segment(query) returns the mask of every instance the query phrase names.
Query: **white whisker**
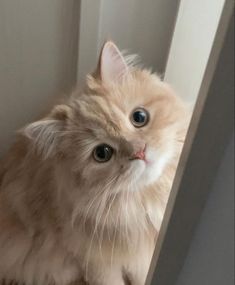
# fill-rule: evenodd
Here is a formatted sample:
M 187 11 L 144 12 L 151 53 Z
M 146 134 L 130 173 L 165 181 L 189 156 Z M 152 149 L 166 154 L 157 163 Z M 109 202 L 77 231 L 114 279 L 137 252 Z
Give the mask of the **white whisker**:
M 97 233 L 97 229 L 101 219 L 104 212 L 105 204 L 106 201 L 107 203 L 107 195 L 109 188 L 110 184 L 117 178 L 115 177 L 111 178 L 104 188 L 100 194 L 100 196 L 102 195 L 102 198 L 98 204 L 98 210 L 96 211 L 99 211 L 101 207 L 101 204 L 104 204 L 100 215 L 96 215 L 96 218 L 95 225 L 91 240 L 89 248 L 86 259 L 86 278 L 88 278 L 88 273 L 89 261 L 91 254 L 93 244 L 95 235 Z M 103 195 L 101 194 L 105 193 L 105 195 Z M 88 208 L 91 209 L 91 206 Z M 88 216 L 88 213 L 87 214 Z M 102 259 L 102 256 L 101 257 Z

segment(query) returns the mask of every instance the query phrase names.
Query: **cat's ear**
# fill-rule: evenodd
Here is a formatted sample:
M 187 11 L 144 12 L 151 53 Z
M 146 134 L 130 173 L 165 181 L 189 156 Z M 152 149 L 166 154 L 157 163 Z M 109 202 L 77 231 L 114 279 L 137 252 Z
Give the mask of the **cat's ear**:
M 54 108 L 51 113 L 47 118 L 43 119 L 30 124 L 23 129 L 23 135 L 27 137 L 31 141 L 32 145 L 33 151 L 36 151 L 37 154 L 41 155 L 43 159 L 53 156 L 57 153 L 62 136 L 63 138 L 63 133 L 65 129 L 66 123 L 68 116 L 69 107 L 63 105 L 59 105 Z
M 125 60 L 117 46 L 113 43 L 114 42 L 109 41 L 104 44 L 104 45 L 101 52 L 97 71 L 100 78 L 103 83 L 108 84 L 112 83 L 113 82 L 120 82 L 123 78 L 128 72 L 128 66 Z

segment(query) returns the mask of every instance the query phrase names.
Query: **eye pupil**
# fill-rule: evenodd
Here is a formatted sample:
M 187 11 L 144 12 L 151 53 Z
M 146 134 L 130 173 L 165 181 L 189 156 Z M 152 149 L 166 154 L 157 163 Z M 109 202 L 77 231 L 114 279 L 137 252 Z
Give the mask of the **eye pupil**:
M 96 153 L 97 157 L 101 159 L 105 159 L 107 155 L 107 154 L 109 151 L 110 150 L 106 147 L 98 147 L 96 151 Z
M 142 123 L 145 122 L 146 118 L 146 113 L 145 113 L 142 111 L 136 111 L 135 113 L 134 111 L 133 117 L 134 121 L 138 123 Z
M 113 148 L 106 144 L 102 144 L 98 146 L 94 149 L 93 155 L 94 159 L 98 162 L 106 162 L 110 160 L 113 154 Z
M 142 127 L 146 125 L 148 123 L 149 119 L 149 113 L 143 108 L 139 108 L 135 110 L 134 111 L 132 114 L 131 118 L 132 124 L 136 127 Z

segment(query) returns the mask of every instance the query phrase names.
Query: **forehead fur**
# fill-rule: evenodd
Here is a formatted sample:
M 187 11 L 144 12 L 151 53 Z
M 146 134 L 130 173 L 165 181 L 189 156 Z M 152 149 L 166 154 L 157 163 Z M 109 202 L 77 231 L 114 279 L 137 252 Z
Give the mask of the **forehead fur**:
M 87 87 L 83 95 L 74 96 L 72 102 L 73 108 L 76 110 L 75 115 L 81 116 L 86 119 L 86 123 L 91 122 L 94 124 L 100 125 L 113 135 L 117 135 L 120 131 L 124 131 L 126 129 L 134 128 L 131 124 L 128 118 L 131 112 L 138 107 L 156 107 L 155 104 L 161 105 L 169 101 L 174 102 L 176 98 L 170 88 L 160 80 L 160 78 L 146 70 L 133 69 L 128 75 L 123 78 L 122 82 L 106 85 L 98 79 L 92 76 L 88 76 L 87 83 Z

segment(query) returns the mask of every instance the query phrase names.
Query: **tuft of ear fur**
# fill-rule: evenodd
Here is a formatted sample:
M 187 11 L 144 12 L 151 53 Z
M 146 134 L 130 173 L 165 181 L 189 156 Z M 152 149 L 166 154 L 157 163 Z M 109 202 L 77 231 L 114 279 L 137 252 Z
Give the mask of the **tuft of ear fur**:
M 109 41 L 107 41 L 104 45 L 101 52 L 99 62 L 98 68 L 97 72 L 99 77 L 104 84 L 109 84 L 115 82 L 120 82 L 125 75 L 129 72 L 128 64 L 118 48 L 113 42 Z
M 66 121 L 68 117 L 68 111 L 69 107 L 64 105 L 59 105 L 54 108 L 49 116 L 44 119 L 35 122 L 30 124 L 23 129 L 23 135 L 27 137 L 32 142 L 33 148 L 38 154 L 42 156 L 43 159 L 46 159 L 56 154 L 59 144 L 61 140 L 62 134 L 65 129 Z

